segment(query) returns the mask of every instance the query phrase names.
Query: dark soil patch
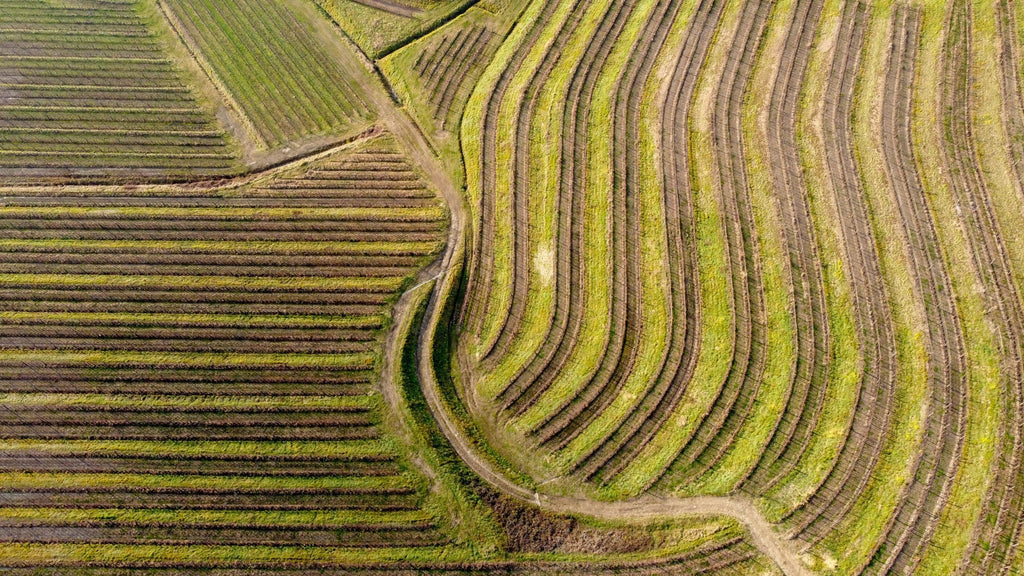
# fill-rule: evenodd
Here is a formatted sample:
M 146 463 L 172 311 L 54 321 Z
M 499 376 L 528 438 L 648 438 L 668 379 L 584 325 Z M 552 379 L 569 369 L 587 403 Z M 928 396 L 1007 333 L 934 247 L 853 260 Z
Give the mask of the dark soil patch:
M 479 487 L 480 497 L 491 508 L 494 518 L 503 529 L 507 539 L 508 552 L 548 552 L 602 554 L 616 554 L 645 551 L 654 548 L 654 541 L 650 534 L 641 528 L 629 529 L 610 529 L 596 528 L 584 525 L 574 518 L 544 512 L 535 507 L 526 505 L 483 487 Z

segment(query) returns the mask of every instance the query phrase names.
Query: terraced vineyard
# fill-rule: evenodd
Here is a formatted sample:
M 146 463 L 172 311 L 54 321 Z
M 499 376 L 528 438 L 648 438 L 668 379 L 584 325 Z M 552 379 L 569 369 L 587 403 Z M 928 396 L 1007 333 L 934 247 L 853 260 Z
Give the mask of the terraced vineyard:
M 1019 0 L 280 0 L 0 0 L 0 567 L 15 574 L 265 573 L 282 574 L 1009 574 L 1024 573 L 1024 239 L 1016 230 L 1024 213 L 1024 3 Z
M 551 496 L 629 500 L 651 494 L 686 498 L 705 494 L 751 500 L 804 557 L 800 570 L 828 573 L 1015 573 L 1021 565 L 1020 359 L 1022 245 L 1011 231 L 1022 212 L 1016 143 L 1021 132 L 1021 7 L 1015 4 L 794 1 L 778 2 L 637 0 L 622 2 L 533 2 L 478 84 L 462 129 L 471 217 L 465 297 L 452 318 L 458 337 L 455 365 L 470 412 L 460 425 L 485 437 L 505 464 L 535 478 Z
M 436 28 L 461 15 L 474 6 L 480 5 L 489 10 L 498 9 L 505 4 L 504 0 L 312 0 L 322 8 L 355 43 L 373 59 L 379 59 L 403 47 L 418 38 L 430 35 Z

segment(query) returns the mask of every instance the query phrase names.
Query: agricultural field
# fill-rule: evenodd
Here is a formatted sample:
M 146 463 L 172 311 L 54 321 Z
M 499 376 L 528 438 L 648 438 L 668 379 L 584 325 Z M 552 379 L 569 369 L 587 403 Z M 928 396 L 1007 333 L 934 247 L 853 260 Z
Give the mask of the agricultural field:
M 477 82 L 522 12 L 524 3 L 508 2 L 492 7 L 482 2 L 469 7 L 464 14 L 439 27 L 430 34 L 414 40 L 376 61 L 396 97 L 424 130 L 430 133 L 432 145 L 457 186 L 462 186 L 465 172 L 460 137 L 461 119 Z
M 88 178 L 97 174 L 159 178 L 207 177 L 232 171 L 237 163 L 234 146 L 214 116 L 215 110 L 192 86 L 189 71 L 164 52 L 165 33 L 151 7 L 135 1 L 93 2 L 52 2 L 45 0 L 4 0 L 0 5 L 0 178 L 29 180 Z
M 439 248 L 445 217 L 437 198 L 387 137 L 379 137 L 304 165 L 236 186 L 197 192 L 167 188 L 115 189 L 98 194 L 8 196 L 1 210 L 2 292 L 0 370 L 3 444 L 0 465 L 4 497 L 1 557 L 8 561 L 62 554 L 85 561 L 95 555 L 130 562 L 152 555 L 184 563 L 192 545 L 273 547 L 277 546 L 432 547 L 448 540 L 424 507 L 422 488 L 381 429 L 381 401 L 372 384 L 380 352 L 380 337 L 396 292 Z
M 373 120 L 372 108 L 364 91 L 365 73 L 351 49 L 337 41 L 329 23 L 320 18 L 315 7 L 301 1 L 235 0 L 200 2 L 189 0 L 159 0 L 158 5 L 213 82 L 227 99 L 239 117 L 250 145 L 257 151 L 297 148 L 308 152 L 311 144 L 333 143 L 331 136 L 347 136 L 366 128 Z
M 1006 575 L 1024 572 L 1024 237 L 1016 230 L 1024 215 L 1024 1 L 1007 0 L 0 0 L 0 569 L 13 574 L 420 574 Z
M 1020 550 L 1024 505 L 1021 471 L 1021 293 L 1024 253 L 1015 227 L 1024 213 L 1020 172 L 1022 7 L 1016 2 L 926 2 L 593 0 L 530 3 L 478 82 L 460 125 L 470 226 L 466 240 L 464 288 L 453 293 L 446 333 L 455 332 L 450 370 L 466 411 L 450 415 L 498 469 L 515 470 L 555 499 L 662 504 L 711 496 L 750 503 L 799 558 L 787 572 L 834 574 L 1006 574 L 1024 570 Z
M 490 29 L 484 26 L 464 28 L 454 31 L 428 50 L 420 52 L 413 67 L 429 97 L 426 102 L 433 107 L 433 116 L 443 129 L 450 128 L 453 114 L 452 106 L 465 82 L 470 79 L 472 74 L 482 72 L 481 65 L 487 57 L 494 35 Z

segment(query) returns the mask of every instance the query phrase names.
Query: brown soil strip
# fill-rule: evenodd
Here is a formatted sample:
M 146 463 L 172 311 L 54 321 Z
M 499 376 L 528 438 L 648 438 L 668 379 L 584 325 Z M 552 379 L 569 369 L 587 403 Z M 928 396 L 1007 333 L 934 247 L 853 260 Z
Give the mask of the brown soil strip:
M 568 361 L 576 346 L 583 320 L 585 285 L 584 263 L 588 151 L 585 142 L 586 130 L 590 120 L 590 106 L 600 69 L 594 62 L 605 60 L 608 49 L 603 43 L 590 42 L 574 71 L 567 93 L 562 122 L 566 128 L 563 132 L 560 150 L 557 246 L 557 258 L 555 280 L 555 309 L 550 327 L 535 355 L 511 381 L 498 398 L 508 410 L 520 415 L 550 386 Z
M 876 256 L 866 248 L 850 258 L 859 339 L 865 344 L 865 376 L 859 383 L 858 405 L 839 456 L 823 482 L 809 500 L 790 513 L 787 519 L 793 532 L 812 542 L 824 537 L 845 515 L 866 487 L 878 458 L 888 431 L 895 385 L 895 343 L 891 318 Z M 856 238 L 862 238 L 866 246 L 873 246 L 872 235 L 864 226 L 866 222 L 861 203 L 850 203 L 848 195 L 842 198 L 841 211 L 853 220 L 845 224 L 859 227 L 848 231 L 847 247 Z M 857 26 L 863 28 L 865 15 L 855 9 L 846 15 L 852 19 L 851 38 L 863 33 L 857 31 Z
M 507 176 L 512 180 L 513 203 L 513 225 L 510 232 L 513 238 L 511 297 L 506 310 L 498 312 L 503 320 L 496 340 L 481 362 L 481 370 L 486 371 L 494 367 L 506 354 L 519 333 L 529 297 L 532 264 L 531 213 L 533 178 L 531 166 L 535 159 L 533 155 L 533 131 L 536 108 L 548 79 L 561 58 L 562 51 L 575 32 L 590 4 L 588 0 L 575 6 L 566 25 L 561 28 L 528 83 L 524 94 L 517 98 L 518 111 L 512 148 L 512 173 Z
M 472 248 L 473 263 L 468 268 L 469 272 L 466 293 L 470 296 L 464 300 L 460 316 L 464 319 L 468 333 L 479 335 L 485 318 L 496 312 L 490 309 L 489 294 L 492 287 L 495 227 L 497 217 L 494 192 L 498 178 L 497 169 L 497 140 L 500 111 L 510 85 L 557 9 L 559 3 L 549 2 L 544 7 L 537 21 L 533 23 L 514 56 L 503 69 L 486 105 L 483 115 L 481 173 L 479 187 L 481 193 L 480 216 L 476 224 Z M 485 350 L 484 355 L 488 354 L 490 350 Z M 461 203 L 459 199 L 452 200 Z
M 830 347 L 824 290 L 818 253 L 797 144 L 796 117 L 810 53 L 822 7 L 821 2 L 800 2 L 797 7 L 787 38 L 768 111 L 769 159 L 774 189 L 778 195 L 778 208 L 789 257 L 790 284 L 793 294 L 792 315 L 795 321 L 795 342 L 796 358 L 786 406 L 752 475 L 743 483 L 743 490 L 760 495 L 796 466 L 808 444 L 822 406 L 830 357 Z
M 542 425 L 537 431 L 543 442 L 554 448 L 561 448 L 577 436 L 614 401 L 631 372 L 637 356 L 640 337 L 643 331 L 641 293 L 643 284 L 642 273 L 640 198 L 639 120 L 640 102 L 656 61 L 679 8 L 676 2 L 664 0 L 656 5 L 634 47 L 634 54 L 620 78 L 616 94 L 613 151 L 613 189 L 615 195 L 613 201 L 613 247 L 617 269 L 614 273 L 612 338 L 596 374 L 575 397 Z M 613 30 L 610 40 L 613 45 L 620 32 Z M 633 9 L 623 16 L 624 24 Z
M 967 415 L 966 363 L 962 330 L 959 324 L 951 283 L 940 259 L 929 254 L 938 254 L 938 245 L 933 226 L 921 226 L 921 222 L 930 222 L 925 199 L 915 174 L 904 174 L 894 185 L 905 228 L 910 242 L 914 276 L 918 292 L 923 294 L 928 321 L 929 379 L 931 390 L 925 436 L 913 483 L 906 488 L 884 538 L 865 573 L 912 573 L 920 560 L 920 553 L 936 529 L 942 508 L 949 497 L 959 461 Z M 906 158 L 912 158 L 910 127 L 912 96 L 911 90 L 920 13 L 902 8 L 896 12 L 894 30 L 905 37 L 894 42 L 893 61 L 890 66 L 883 112 L 883 133 L 888 141 L 887 158 L 891 175 L 907 170 Z M 906 195 L 912 189 L 907 183 L 913 183 L 913 191 L 920 196 L 913 201 Z

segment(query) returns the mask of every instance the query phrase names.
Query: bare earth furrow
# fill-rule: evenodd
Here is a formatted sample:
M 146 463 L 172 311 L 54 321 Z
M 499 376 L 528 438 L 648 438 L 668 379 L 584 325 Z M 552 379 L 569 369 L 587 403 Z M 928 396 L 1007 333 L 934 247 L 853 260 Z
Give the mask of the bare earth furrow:
M 438 83 L 439 71 L 444 70 L 443 65 L 447 63 L 451 58 L 452 50 L 456 49 L 462 36 L 467 32 L 461 29 L 458 33 L 446 37 L 434 48 L 429 59 L 422 64 L 422 68 L 418 70 L 424 79 L 428 93 L 433 93 Z
M 474 50 L 478 41 L 483 35 L 486 29 L 482 28 L 469 28 L 461 30 L 457 33 L 455 43 L 450 52 L 444 55 L 441 66 L 431 79 L 430 94 L 431 100 L 437 108 L 441 99 L 452 83 L 457 81 L 460 76 L 457 72 L 476 55 Z
M 1002 70 L 1003 94 L 1003 117 L 1009 137 L 1009 145 L 1013 162 L 1013 168 L 1018 181 L 1022 179 L 1024 168 L 1024 88 L 1022 79 L 1018 68 L 1022 58 L 1017 39 L 1018 24 L 1014 16 L 1016 0 L 1000 0 L 995 3 L 997 20 L 1001 45 L 1000 62 Z
M 287 477 L 292 476 L 392 476 L 401 473 L 399 463 L 391 461 L 326 461 L 312 460 L 308 462 L 281 460 L 231 460 L 146 457 L 89 455 L 51 455 L 43 453 L 16 453 L 9 456 L 0 454 L 0 468 L 10 471 L 35 473 L 44 472 L 94 473 L 161 474 L 226 475 L 256 477 L 275 476 Z
M 479 73 L 482 66 L 491 53 L 491 46 L 494 34 L 489 28 L 481 28 L 479 34 L 473 42 L 463 60 L 459 63 L 441 97 L 434 117 L 440 121 L 442 129 L 449 129 L 452 109 L 456 102 L 456 98 L 465 84 L 471 85 Z

